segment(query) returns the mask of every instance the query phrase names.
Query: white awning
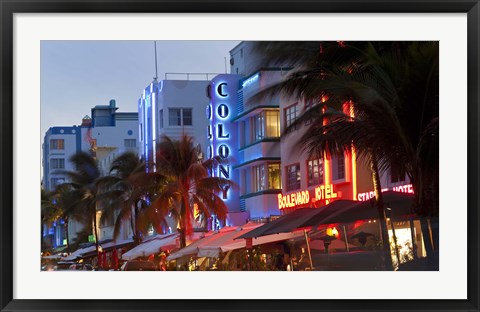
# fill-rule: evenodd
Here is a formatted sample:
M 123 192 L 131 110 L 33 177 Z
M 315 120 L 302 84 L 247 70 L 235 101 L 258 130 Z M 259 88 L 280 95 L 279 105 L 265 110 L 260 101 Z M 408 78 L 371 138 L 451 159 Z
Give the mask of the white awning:
M 72 261 L 78 258 L 82 258 L 83 255 L 94 252 L 96 249 L 95 243 L 94 245 L 85 248 L 81 248 L 70 254 L 69 256 L 62 258 L 62 260 L 67 261 Z M 122 246 L 133 242 L 133 241 L 130 237 L 130 239 L 114 241 L 108 241 L 110 242 L 100 244 L 100 246 L 104 249 L 112 248 L 113 247 L 118 246 Z
M 173 260 L 185 256 L 190 256 L 188 255 L 196 256 L 199 250 L 199 246 L 206 244 L 221 237 L 227 233 L 235 233 L 236 227 L 225 227 L 217 231 L 211 231 L 205 234 L 205 236 L 185 247 L 171 254 L 167 258 L 167 260 Z
M 92 248 L 90 247 L 86 247 L 88 248 L 82 248 L 78 249 L 66 257 L 65 257 L 60 260 L 67 261 L 72 261 L 78 258 L 80 258 L 83 253 L 86 253 L 89 248 Z M 94 248 L 96 247 L 94 246 L 92 247 Z
M 283 241 L 291 239 L 295 239 L 304 236 L 304 231 L 296 231 L 294 232 L 274 234 L 263 236 L 256 238 L 252 238 L 252 246 L 254 246 L 271 243 L 279 241 Z M 224 244 L 226 245 L 221 246 L 221 250 L 224 252 L 239 249 L 246 247 L 246 239 L 237 239 L 230 243 Z
M 60 259 L 61 257 L 61 255 L 50 255 L 48 256 L 44 256 L 41 258 L 46 259 Z
M 178 237 L 177 233 L 174 234 L 158 235 L 152 239 L 149 240 L 135 247 L 122 255 L 121 258 L 124 260 L 130 260 L 135 259 L 139 257 L 146 257 L 159 252 L 160 248 L 165 249 L 170 249 L 176 247 L 176 241 Z
M 234 243 L 236 238 L 258 227 L 264 225 L 260 223 L 249 223 L 235 229 L 235 231 L 231 231 L 223 234 L 224 235 L 217 236 L 216 239 L 206 242 L 198 247 L 198 251 L 197 256 L 200 257 L 218 257 L 222 251 L 222 246 L 228 245 Z M 242 241 L 246 241 L 243 238 Z

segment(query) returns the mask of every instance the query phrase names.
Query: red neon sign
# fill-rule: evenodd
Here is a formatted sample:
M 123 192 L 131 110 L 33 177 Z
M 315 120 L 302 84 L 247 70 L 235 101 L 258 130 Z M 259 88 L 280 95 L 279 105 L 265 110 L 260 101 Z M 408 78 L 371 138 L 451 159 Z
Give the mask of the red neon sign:
M 330 185 L 322 185 L 315 187 L 314 192 L 312 197 L 309 190 L 305 190 L 291 193 L 285 195 L 281 194 L 278 194 L 278 205 L 279 209 L 292 208 L 309 204 L 317 201 L 333 199 L 337 198 L 340 196 L 334 191 L 334 187 L 331 183 Z
M 405 185 L 395 186 L 390 189 L 391 188 L 384 188 L 380 191 L 384 192 L 390 190 L 396 192 L 408 193 L 412 194 L 414 193 L 412 184 L 409 184 Z M 365 201 L 375 197 L 375 195 L 373 191 L 368 192 L 360 193 L 357 196 L 357 200 L 360 201 Z

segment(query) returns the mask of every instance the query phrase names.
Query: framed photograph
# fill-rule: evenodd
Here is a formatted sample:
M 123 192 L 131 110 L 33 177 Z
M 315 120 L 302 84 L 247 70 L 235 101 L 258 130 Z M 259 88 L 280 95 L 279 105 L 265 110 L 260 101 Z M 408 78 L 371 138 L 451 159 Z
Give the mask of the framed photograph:
M 12 311 L 329 311 L 392 310 L 399 311 L 479 311 L 479 163 L 479 1 L 440 0 L 398 2 L 385 0 L 371 1 L 174 1 L 30 1 L 0 0 L 0 59 L 1 172 L 0 311 Z M 371 189 L 375 184 L 368 175 L 369 188 L 346 187 L 357 182 L 355 150 L 315 160 L 292 157 L 284 163 L 284 155 L 245 156 L 256 143 L 280 142 L 280 136 L 296 127 L 297 105 L 305 112 L 317 104 L 341 99 L 339 110 L 351 123 L 358 111 L 346 106 L 338 85 L 319 84 L 329 93 L 314 101 L 307 88 L 302 89 L 302 102 L 248 109 L 249 88 L 284 75 L 284 67 L 263 67 L 243 60 L 252 42 L 269 42 L 262 48 L 281 59 L 306 59 L 310 46 L 322 61 L 322 75 L 330 70 L 324 52 L 331 43 L 334 49 L 370 47 L 401 52 L 411 43 L 434 42 L 437 55 L 437 72 L 422 72 L 424 64 L 416 63 L 410 70 L 439 77 L 435 96 L 436 129 L 428 135 L 438 135 L 438 165 L 426 160 L 431 155 L 423 151 L 420 156 L 422 167 L 436 166 L 436 176 L 430 180 L 437 221 L 408 218 L 397 220 L 388 202 L 382 219 L 368 200 L 382 192 L 389 202 L 403 192 L 412 202 L 412 184 L 395 184 L 401 175 L 410 177 L 408 164 L 388 172 L 393 189 Z M 103 138 L 113 136 L 126 151 L 130 148 L 140 151 L 142 178 L 160 181 L 168 162 L 157 166 L 160 147 L 152 137 L 172 126 L 182 135 L 195 128 L 201 119 L 205 146 L 193 141 L 197 164 L 205 158 L 218 160 L 217 168 L 207 172 L 220 182 L 219 198 L 227 203 L 233 191 L 241 201 L 228 204 L 239 214 L 217 219 L 211 212 L 208 200 L 191 195 L 192 224 L 143 222 L 140 218 L 143 202 L 156 209 L 144 211 L 150 217 L 173 201 L 147 189 L 122 212 L 114 211 L 111 218 L 102 216 L 109 209 L 97 207 L 107 199 L 85 202 L 93 192 L 81 187 L 57 150 L 86 150 L 98 160 L 100 171 L 119 173 L 113 169 L 117 156 Z M 74 209 L 45 218 L 44 204 L 61 202 L 59 186 L 68 184 L 68 192 L 82 199 L 84 215 L 75 214 L 75 220 L 92 231 L 68 229 Z M 363 269 L 360 256 L 348 270 L 341 266 L 341 255 L 331 253 L 337 248 L 349 253 L 381 250 L 389 242 L 388 260 L 371 269 Z M 276 222 L 276 214 L 271 212 L 264 228 L 264 216 L 249 214 L 247 226 L 239 221 L 255 202 L 248 199 L 264 193 L 289 222 Z M 422 235 L 428 235 L 435 250 L 434 270 L 404 265 L 430 252 Z M 191 96 L 174 95 L 176 108 L 155 109 L 157 96 L 167 97 L 168 89 L 183 90 Z M 345 206 L 365 200 L 363 212 L 353 217 L 336 209 L 339 199 L 345 199 Z M 331 218 L 307 216 L 319 202 Z M 206 98 L 201 112 L 189 107 L 189 101 L 200 101 L 195 92 Z M 342 61 L 353 65 L 346 70 L 350 76 L 361 67 L 354 57 Z M 281 248 L 271 246 L 268 235 L 283 235 Z M 222 245 L 196 243 L 208 238 L 217 234 Z M 115 184 L 108 203 L 117 203 L 120 184 Z M 244 161 L 232 167 L 221 167 L 227 157 Z M 207 262 L 186 259 L 188 247 Z M 268 244 L 268 252 L 258 256 L 257 244 Z M 378 235 L 367 232 L 378 219 Z M 236 137 L 238 123 L 248 134 Z M 316 265 L 312 262 L 311 248 L 317 248 Z M 194 227 L 209 231 L 195 237 Z M 164 214 L 177 221 L 174 209 Z M 135 272 L 125 272 L 129 266 L 140 265 Z M 414 109 L 408 114 L 419 115 L 428 113 Z M 112 124 L 123 132 L 109 133 Z M 281 49 L 292 42 L 298 49 Z M 332 59 L 340 60 L 343 54 L 334 52 Z M 143 68 L 137 61 L 151 58 Z M 117 237 L 122 232 L 123 239 L 107 239 L 108 235 Z M 154 272 L 143 265 L 155 263 Z M 243 146 L 232 151 L 233 141 Z M 216 214 L 221 204 L 212 201 Z M 406 89 L 419 87 L 403 82 Z M 328 115 L 330 126 L 336 115 Z M 76 167 L 78 173 L 92 173 Z M 75 232 L 77 241 L 67 235 Z M 166 260 L 177 262 L 171 268 Z M 405 62 L 396 68 L 411 66 Z M 191 76 L 201 74 L 199 81 Z

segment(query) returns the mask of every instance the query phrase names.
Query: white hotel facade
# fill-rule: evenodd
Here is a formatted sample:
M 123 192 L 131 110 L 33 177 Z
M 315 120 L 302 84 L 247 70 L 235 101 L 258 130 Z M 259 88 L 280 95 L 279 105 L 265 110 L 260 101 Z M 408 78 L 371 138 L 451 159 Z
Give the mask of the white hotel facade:
M 138 152 L 138 112 L 118 112 L 115 100 L 111 100 L 107 105 L 97 105 L 91 109 L 91 116 L 85 116 L 80 125 L 70 126 L 57 126 L 49 128 L 45 134 L 42 146 L 43 153 L 42 157 L 43 175 L 42 181 L 43 187 L 46 191 L 53 191 L 57 185 L 69 181 L 65 171 L 74 171 L 75 169 L 70 161 L 71 156 L 80 151 L 89 152 L 97 159 L 100 171 L 104 175 L 109 173 L 111 162 L 123 152 L 128 151 Z M 65 246 L 65 225 L 63 219 L 48 226 L 43 225 L 43 237 L 50 241 L 53 247 Z M 113 229 L 113 221 L 102 225 L 99 234 L 99 240 L 112 237 Z M 68 228 L 70 240 L 75 239 L 77 234 L 83 227 L 80 223 L 70 220 Z M 125 239 L 131 234 L 126 226 L 122 234 Z M 100 218 L 101 212 L 97 216 Z

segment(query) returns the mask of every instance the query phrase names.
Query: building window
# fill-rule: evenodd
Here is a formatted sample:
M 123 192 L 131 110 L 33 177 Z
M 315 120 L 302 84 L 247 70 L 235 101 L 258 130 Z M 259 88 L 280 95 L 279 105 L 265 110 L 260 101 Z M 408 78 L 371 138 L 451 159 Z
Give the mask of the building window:
M 265 167 L 263 163 L 262 165 L 254 166 L 252 168 L 252 175 L 253 181 L 252 190 L 253 192 L 257 192 L 261 191 L 265 189 Z
M 65 169 L 65 159 L 61 158 L 54 158 L 50 159 L 50 169 Z
M 268 164 L 268 189 L 280 189 L 282 188 L 281 177 L 281 168 L 279 163 L 274 163 L 276 164 Z
M 164 125 L 163 118 L 163 109 L 160 109 L 159 112 L 159 128 L 162 129 L 163 129 Z
M 53 150 L 64 150 L 64 139 L 51 139 L 50 142 L 50 149 Z
M 181 109 L 171 109 L 173 108 L 169 109 L 169 126 L 181 126 Z
M 192 126 L 192 109 L 190 108 L 183 108 L 185 109 L 177 108 L 170 108 L 169 111 L 169 126 Z
M 332 176 L 333 181 L 340 180 L 345 180 L 345 158 L 343 153 L 340 154 L 333 157 L 332 158 L 332 172 L 333 178 Z
M 265 112 L 266 117 L 265 123 L 266 121 L 266 136 L 270 138 L 280 137 L 280 114 L 279 110 L 270 110 Z
M 317 105 L 321 103 L 321 102 L 320 98 L 316 98 L 314 99 L 306 100 L 305 103 L 305 111 L 306 111 Z M 310 125 L 313 122 L 310 120 L 306 120 L 305 123 L 306 126 Z
M 312 186 L 322 184 L 324 183 L 324 171 L 323 160 L 324 159 L 321 158 L 317 159 L 309 160 L 307 161 L 308 173 L 308 186 Z
M 300 165 L 300 164 L 296 163 L 298 164 L 291 165 L 286 167 L 287 181 L 287 191 L 290 191 L 298 189 L 301 187 Z
M 251 120 L 252 128 L 253 126 L 252 133 L 252 142 L 256 142 L 263 139 L 265 136 L 264 116 L 263 112 L 251 118 Z
M 281 178 L 281 172 L 279 163 L 271 163 L 269 164 L 263 164 L 252 167 L 252 178 L 253 176 L 252 192 L 257 192 L 262 191 L 268 189 L 282 189 Z
M 115 222 L 115 216 L 112 214 L 108 214 L 107 216 L 103 217 L 103 221 L 102 219 L 103 211 L 102 214 L 100 214 L 101 227 L 109 227 L 114 226 Z
M 265 138 L 273 138 L 280 137 L 280 115 L 278 110 L 274 111 L 275 110 L 269 111 L 264 111 L 256 115 L 251 118 L 252 130 L 252 142 L 256 142 L 261 140 Z
M 50 189 L 54 189 L 55 188 L 59 185 L 64 183 L 65 181 L 65 179 L 63 178 L 51 178 L 50 183 L 51 181 Z
M 284 113 L 285 111 L 285 123 L 287 129 L 291 124 L 295 123 L 294 122 L 298 117 L 298 104 L 295 104 L 291 106 L 286 108 L 285 107 Z M 294 127 L 289 130 L 291 131 L 298 129 L 296 128 L 298 127 Z
M 136 139 L 124 139 L 124 147 L 129 148 L 135 148 L 136 146 Z
M 186 126 L 192 126 L 192 109 L 182 109 L 182 115 L 183 125 Z
M 391 179 L 391 183 L 404 182 L 405 180 L 405 171 L 393 168 L 390 169 Z

